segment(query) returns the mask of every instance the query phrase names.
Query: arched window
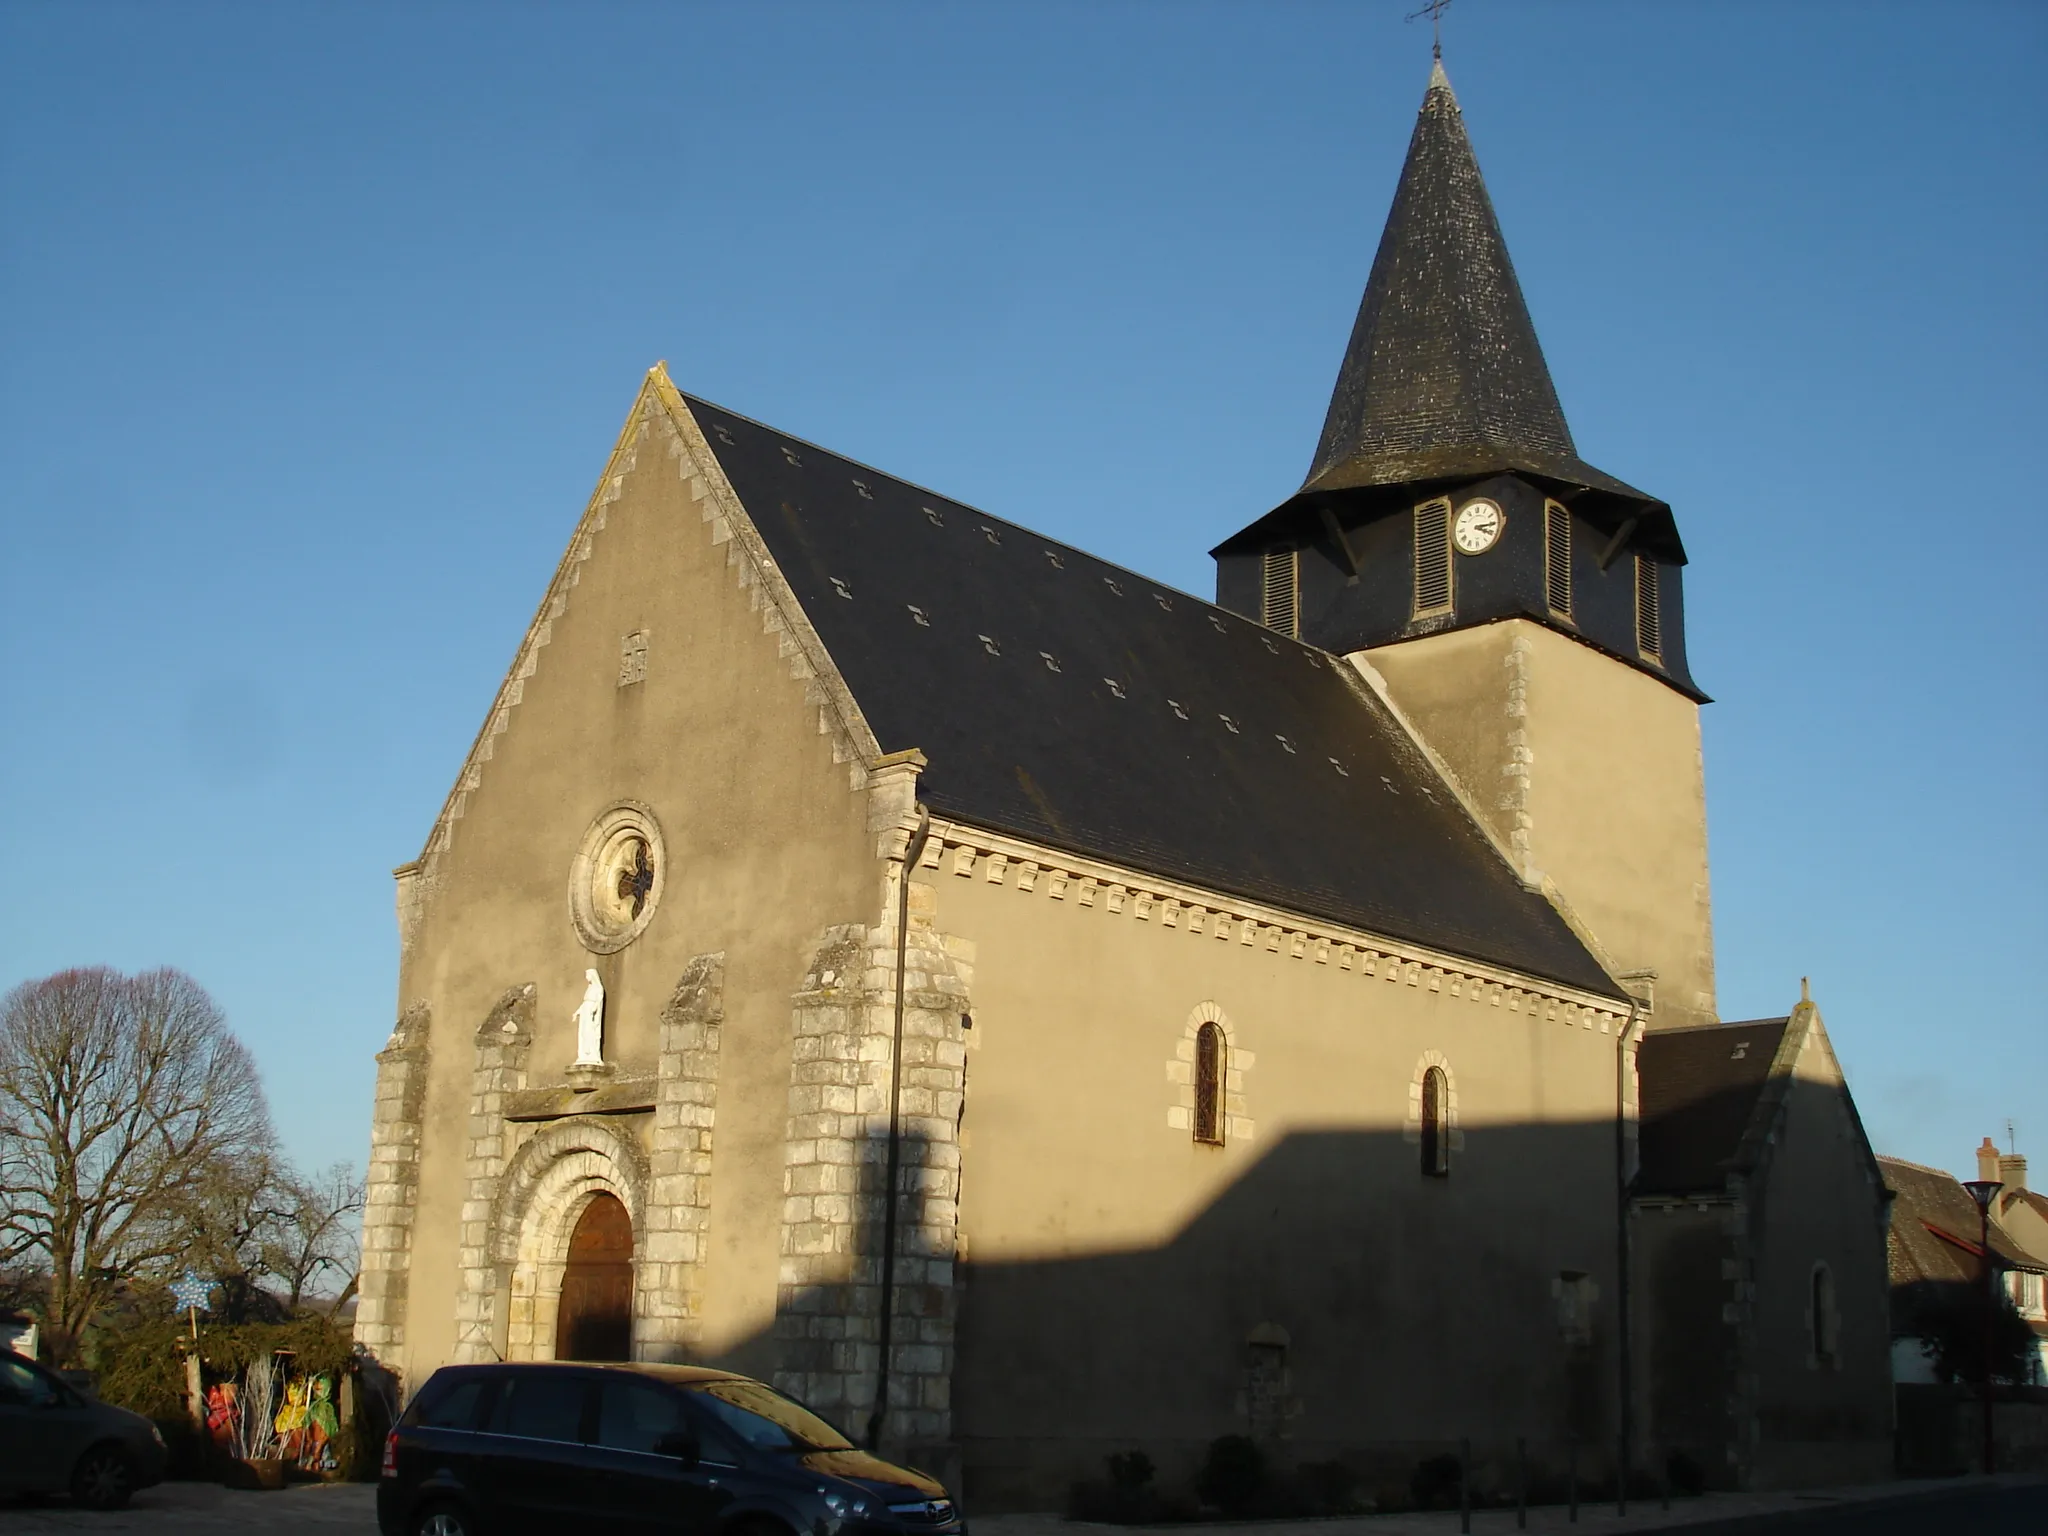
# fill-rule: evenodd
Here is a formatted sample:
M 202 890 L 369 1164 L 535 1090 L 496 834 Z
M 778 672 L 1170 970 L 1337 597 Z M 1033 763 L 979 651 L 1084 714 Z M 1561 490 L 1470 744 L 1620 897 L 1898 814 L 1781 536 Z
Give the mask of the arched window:
M 1831 1271 L 1825 1263 L 1817 1263 L 1812 1270 L 1810 1321 L 1813 1359 L 1816 1366 L 1823 1369 L 1835 1366 L 1838 1346 L 1838 1317 Z
M 1441 1067 L 1429 1067 L 1423 1076 L 1420 1113 L 1420 1150 L 1421 1170 L 1426 1176 L 1443 1177 L 1449 1173 L 1448 1080 Z
M 1226 1067 L 1226 1046 L 1221 1025 L 1212 1021 L 1201 1025 L 1195 1042 L 1193 1133 L 1195 1142 L 1222 1146 L 1224 1139 L 1223 1096 Z

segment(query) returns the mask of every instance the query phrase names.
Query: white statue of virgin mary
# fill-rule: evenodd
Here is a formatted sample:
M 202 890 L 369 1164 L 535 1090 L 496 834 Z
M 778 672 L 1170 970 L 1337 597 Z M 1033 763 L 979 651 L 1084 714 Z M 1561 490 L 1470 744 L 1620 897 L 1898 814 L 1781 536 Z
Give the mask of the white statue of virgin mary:
M 572 1066 L 603 1066 L 602 1044 L 604 999 L 604 987 L 595 969 L 586 969 L 586 989 L 574 1016 L 577 1032 L 577 1057 Z

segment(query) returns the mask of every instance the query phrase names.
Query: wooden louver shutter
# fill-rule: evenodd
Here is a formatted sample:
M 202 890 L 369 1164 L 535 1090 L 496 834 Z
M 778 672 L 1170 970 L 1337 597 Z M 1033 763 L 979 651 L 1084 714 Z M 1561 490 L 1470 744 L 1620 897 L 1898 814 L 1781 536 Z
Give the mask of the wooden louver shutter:
M 1638 649 L 1644 657 L 1655 660 L 1661 657 L 1661 639 L 1659 597 L 1659 568 L 1656 561 L 1639 553 L 1635 560 Z
M 1546 502 L 1546 581 L 1547 603 L 1552 612 L 1568 618 L 1572 612 L 1571 535 L 1571 520 L 1569 510 L 1555 502 Z
M 1291 637 L 1298 635 L 1298 601 L 1299 561 L 1298 552 L 1290 548 L 1276 548 L 1267 550 L 1262 560 L 1261 622 L 1268 627 Z
M 1441 498 L 1416 506 L 1414 513 L 1414 536 L 1415 614 L 1421 615 L 1448 610 L 1452 605 L 1450 526 L 1451 505 L 1448 499 Z

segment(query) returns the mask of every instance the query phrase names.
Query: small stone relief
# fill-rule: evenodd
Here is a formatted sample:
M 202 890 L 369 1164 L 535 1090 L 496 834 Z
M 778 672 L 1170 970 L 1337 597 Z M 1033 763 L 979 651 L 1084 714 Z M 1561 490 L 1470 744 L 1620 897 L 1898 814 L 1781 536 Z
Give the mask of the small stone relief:
M 647 670 L 648 631 L 637 630 L 622 637 L 618 684 L 620 688 L 644 682 Z
M 585 948 L 604 955 L 621 950 L 645 929 L 659 903 L 666 878 L 666 854 L 660 829 L 649 808 L 634 802 L 620 802 L 599 815 L 587 831 L 571 869 L 569 897 L 572 921 Z

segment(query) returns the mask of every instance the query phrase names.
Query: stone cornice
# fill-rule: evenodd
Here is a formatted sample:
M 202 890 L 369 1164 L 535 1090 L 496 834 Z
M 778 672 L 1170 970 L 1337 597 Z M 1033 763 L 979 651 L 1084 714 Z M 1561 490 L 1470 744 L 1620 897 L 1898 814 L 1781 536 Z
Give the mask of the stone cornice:
M 965 823 L 935 819 L 918 867 L 1002 885 L 1022 894 L 1070 902 L 1077 907 L 1154 923 L 1210 941 L 1259 946 L 1294 959 L 1375 980 L 1396 982 L 1523 1012 L 1539 1010 L 1544 1018 L 1612 1034 L 1626 1022 L 1627 1009 L 1609 998 L 1434 949 L 1063 851 Z

